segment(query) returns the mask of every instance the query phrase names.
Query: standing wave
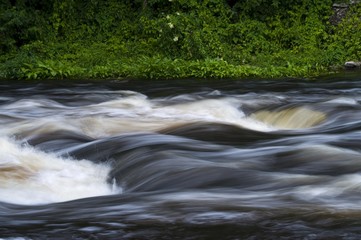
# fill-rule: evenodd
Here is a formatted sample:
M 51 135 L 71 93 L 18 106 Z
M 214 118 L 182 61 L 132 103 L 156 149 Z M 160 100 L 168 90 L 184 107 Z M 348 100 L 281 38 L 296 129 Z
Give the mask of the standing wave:
M 112 194 L 116 192 L 107 182 L 107 177 L 110 170 L 110 166 L 105 164 L 95 164 L 86 160 L 79 160 L 75 161 L 70 158 L 56 156 L 55 154 L 47 153 L 41 151 L 7 138 L 1 137 L 0 140 L 0 201 L 12 203 L 28 205 L 67 201 L 75 199 Z

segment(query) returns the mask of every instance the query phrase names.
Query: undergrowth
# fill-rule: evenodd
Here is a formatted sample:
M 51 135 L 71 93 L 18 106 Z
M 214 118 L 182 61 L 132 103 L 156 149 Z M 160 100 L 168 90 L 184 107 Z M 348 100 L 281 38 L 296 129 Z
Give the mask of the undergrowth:
M 361 3 L 351 6 L 345 18 L 337 25 L 331 25 L 329 19 L 333 13 L 331 0 L 316 3 L 311 0 L 297 0 L 291 3 L 281 3 L 275 0 L 271 1 L 255 0 L 244 2 L 218 0 L 196 1 L 177 0 L 165 1 L 154 0 L 118 1 L 97 1 L 93 0 L 77 2 L 71 0 L 57 1 L 24 1 L 3 1 L 0 5 L 0 78 L 13 79 L 66 79 L 99 78 L 135 78 L 158 79 L 189 78 L 299 77 L 315 76 L 330 71 L 330 67 L 339 66 L 346 60 L 361 60 Z

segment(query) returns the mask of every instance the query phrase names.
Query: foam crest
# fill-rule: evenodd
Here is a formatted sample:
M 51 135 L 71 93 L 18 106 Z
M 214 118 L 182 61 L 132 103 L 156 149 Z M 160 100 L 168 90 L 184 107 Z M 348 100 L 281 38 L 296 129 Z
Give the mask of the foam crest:
M 191 119 L 214 120 L 237 121 L 245 116 L 243 112 L 238 108 L 239 103 L 233 102 L 229 99 L 209 99 L 193 102 L 173 105 L 158 109 L 168 115 L 168 117 L 175 116 L 179 118 Z
M 246 117 L 244 113 L 241 109 L 241 103 L 239 100 L 232 98 L 222 98 L 220 99 L 206 99 L 193 102 L 172 105 L 159 108 L 153 113 L 154 116 L 163 119 L 168 119 L 181 120 L 185 122 L 191 122 L 200 121 L 221 123 L 230 124 L 250 129 L 261 131 L 270 131 L 275 129 L 268 125 L 254 119 Z
M 152 110 L 153 105 L 151 101 L 147 99 L 146 96 L 139 93 L 135 94 L 123 98 L 111 100 L 104 102 L 88 106 L 87 107 L 78 109 L 80 112 L 84 111 L 83 114 L 85 116 L 89 114 L 89 110 L 93 114 L 104 114 L 108 116 L 134 117 L 145 114 Z
M 45 153 L 34 149 L 29 146 L 21 146 L 17 143 L 5 138 L 0 138 L 0 201 L 27 205 L 66 201 L 76 199 L 104 195 L 108 195 L 113 193 L 112 188 L 106 182 L 110 167 L 106 165 L 94 164 L 87 160 L 76 161 L 69 159 L 64 159 L 51 154 Z
M 321 202 L 325 205 L 327 205 L 338 208 L 349 208 L 360 209 L 360 201 L 355 199 L 358 199 L 359 192 L 361 191 L 361 177 L 358 173 L 356 174 L 347 174 L 333 179 L 333 180 L 323 184 L 315 185 L 305 185 L 298 187 L 293 190 L 293 195 L 298 198 L 303 200 L 315 202 Z M 354 199 L 357 201 L 344 201 L 347 199 Z
M 357 105 L 358 103 L 358 101 L 357 100 L 352 98 L 340 97 L 341 98 L 337 98 L 324 102 L 327 104 L 344 105 Z
M 49 132 L 60 131 L 69 131 L 97 138 L 117 135 L 122 133 L 137 132 L 153 132 L 180 124 L 184 124 L 198 122 L 210 122 L 230 124 L 244 128 L 261 131 L 270 131 L 275 130 L 275 128 L 261 121 L 246 116 L 241 108 L 242 104 L 240 100 L 234 98 L 204 99 L 176 104 L 172 104 L 164 100 L 151 100 L 140 94 L 136 94 L 122 98 L 88 106 L 68 108 L 65 113 L 54 109 L 48 116 L 37 119 L 27 119 L 18 121 L 14 123 L 8 123 L 7 126 L 0 130 L 0 134 L 8 136 L 19 135 L 24 138 L 36 134 L 45 134 Z

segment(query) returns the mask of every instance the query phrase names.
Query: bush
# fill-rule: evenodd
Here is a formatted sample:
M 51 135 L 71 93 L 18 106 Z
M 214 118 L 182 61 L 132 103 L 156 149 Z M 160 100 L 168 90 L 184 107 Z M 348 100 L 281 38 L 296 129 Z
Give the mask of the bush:
M 337 26 L 332 26 L 327 22 L 332 14 L 332 1 L 297 0 L 283 3 L 277 0 L 268 1 L 264 0 L 238 1 L 234 4 L 224 0 L 172 0 L 168 1 L 152 0 L 99 1 L 95 0 L 79 1 L 70 0 L 58 1 L 42 1 L 28 0 L 10 1 L 4 0 L 0 5 L 0 78 L 22 78 L 31 79 L 54 78 L 90 78 L 126 77 L 149 78 L 235 78 L 256 76 L 267 77 L 296 76 L 308 76 L 328 71 L 329 66 L 337 65 L 348 59 L 360 59 L 361 47 L 361 10 L 360 4 L 353 6 L 344 21 Z

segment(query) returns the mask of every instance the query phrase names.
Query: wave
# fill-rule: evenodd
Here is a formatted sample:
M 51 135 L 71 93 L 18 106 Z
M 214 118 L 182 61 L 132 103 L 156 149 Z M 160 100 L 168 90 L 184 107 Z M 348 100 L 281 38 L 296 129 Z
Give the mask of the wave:
M 266 123 L 270 124 L 270 125 L 280 129 L 290 129 L 309 128 L 320 124 L 327 119 L 327 115 L 319 111 L 312 110 L 304 107 L 291 107 L 291 108 L 275 111 L 268 111 L 264 110 L 258 111 L 252 114 L 251 117 Z
M 53 154 L 39 151 L 30 146 L 20 145 L 20 143 L 1 137 L 0 142 L 1 155 L 0 162 L 0 201 L 27 205 L 51 203 L 102 195 L 108 195 L 118 191 L 113 189 L 107 182 L 107 177 L 110 170 L 110 166 L 103 164 L 95 164 L 86 160 L 75 161 L 70 158 L 58 157 Z
M 70 156 L 74 159 L 86 159 L 98 164 L 108 163 L 111 169 L 106 177 L 109 185 L 116 183 L 123 193 L 171 191 L 176 192 L 188 191 L 197 189 L 201 192 L 219 189 L 235 191 L 245 196 L 255 194 L 262 199 L 279 196 L 288 196 L 299 201 L 306 201 L 307 195 L 314 204 L 332 200 L 347 203 L 349 197 L 356 197 L 359 182 L 358 173 L 361 169 L 361 155 L 358 150 L 352 150 L 337 146 L 345 136 L 320 138 L 320 135 L 308 136 L 290 136 L 279 133 L 264 133 L 241 129 L 236 129 L 231 125 L 219 125 L 203 123 L 197 123 L 167 130 L 162 133 L 142 133 L 124 134 L 117 136 L 100 139 L 92 139 L 85 136 L 61 132 L 32 139 L 29 143 L 45 151 L 50 151 L 62 156 Z

